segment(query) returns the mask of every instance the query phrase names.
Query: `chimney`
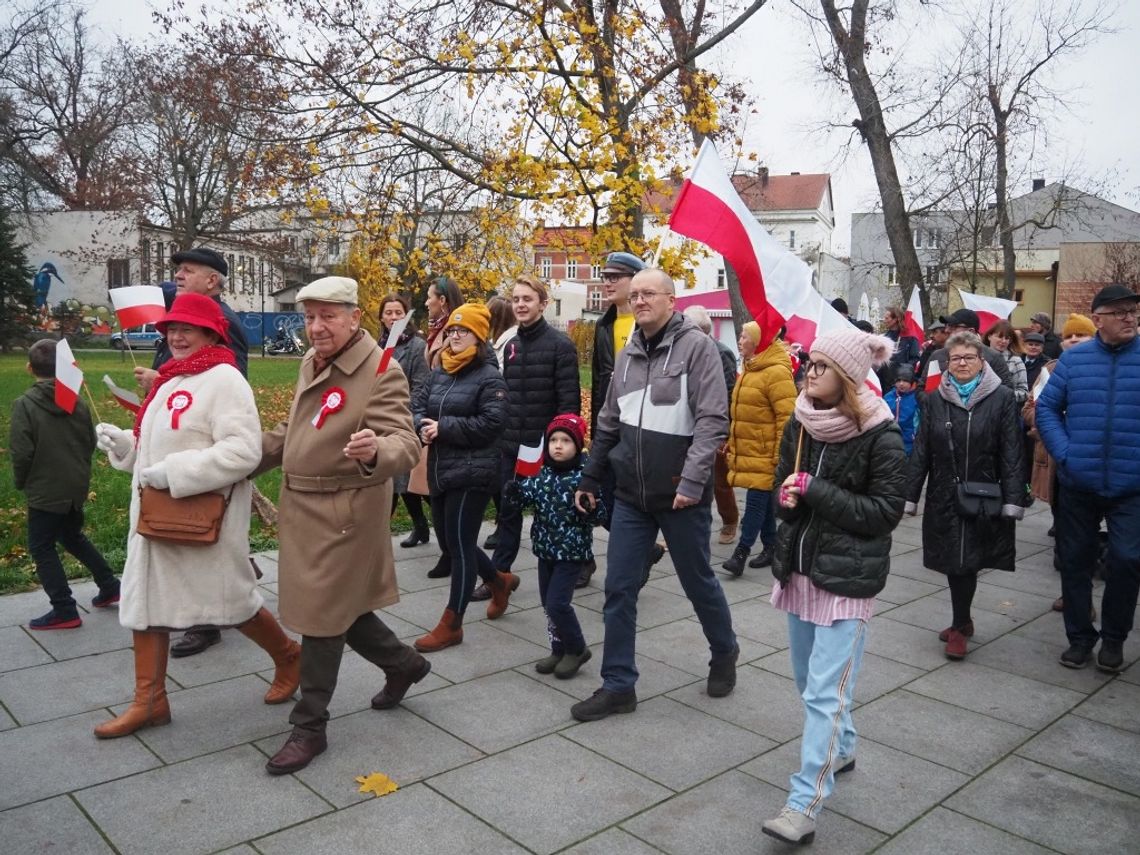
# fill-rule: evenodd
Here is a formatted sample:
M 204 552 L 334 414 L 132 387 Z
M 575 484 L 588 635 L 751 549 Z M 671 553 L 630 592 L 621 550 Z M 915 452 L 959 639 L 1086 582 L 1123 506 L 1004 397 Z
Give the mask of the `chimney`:
M 799 176 L 801 173 L 797 171 L 794 171 L 789 173 L 792 176 Z
M 1032 190 L 1036 191 L 1044 189 L 1046 182 L 1044 178 L 1034 178 L 1032 181 Z
M 769 170 L 767 166 L 762 166 L 758 168 L 757 173 L 760 179 L 762 186 L 767 186 L 769 178 Z

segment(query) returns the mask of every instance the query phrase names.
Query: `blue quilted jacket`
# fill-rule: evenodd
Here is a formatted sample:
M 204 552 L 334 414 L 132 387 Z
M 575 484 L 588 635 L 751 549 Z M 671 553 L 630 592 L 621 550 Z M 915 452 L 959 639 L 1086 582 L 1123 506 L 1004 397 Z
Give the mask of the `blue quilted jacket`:
M 532 552 L 536 557 L 548 560 L 585 562 L 592 559 L 592 529 L 603 517 L 605 510 L 599 501 L 592 514 L 582 515 L 575 509 L 573 499 L 582 475 L 581 467 L 559 471 L 545 464 L 538 475 L 508 483 L 503 494 L 503 500 L 507 505 L 519 508 L 533 507 L 535 511 L 531 530 Z M 586 454 L 582 453 L 582 461 L 586 461 Z
M 1140 493 L 1140 337 L 1117 347 L 1107 346 L 1098 336 L 1063 353 L 1054 372 L 1036 403 L 1036 423 L 1039 434 L 1051 456 L 1056 460 L 1059 479 L 1064 486 L 1112 498 Z

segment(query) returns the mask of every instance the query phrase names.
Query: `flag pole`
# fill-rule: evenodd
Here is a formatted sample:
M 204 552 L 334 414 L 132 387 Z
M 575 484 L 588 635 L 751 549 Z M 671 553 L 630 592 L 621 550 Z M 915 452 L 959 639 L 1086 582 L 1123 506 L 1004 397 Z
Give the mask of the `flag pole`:
M 658 265 L 661 254 L 667 237 L 671 235 L 672 231 L 667 226 L 658 242 L 657 247 L 652 259 L 650 266 L 656 268 Z
M 97 409 L 93 396 L 85 379 L 82 382 L 83 388 L 87 395 L 97 422 L 102 424 L 103 420 Z

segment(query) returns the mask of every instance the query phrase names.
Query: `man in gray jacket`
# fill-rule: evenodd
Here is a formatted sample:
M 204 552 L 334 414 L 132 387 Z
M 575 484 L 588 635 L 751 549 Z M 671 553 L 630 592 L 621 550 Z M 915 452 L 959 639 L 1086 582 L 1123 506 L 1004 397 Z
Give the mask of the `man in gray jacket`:
M 570 710 L 576 720 L 591 721 L 636 709 L 635 685 L 638 675 L 635 660 L 636 617 L 642 567 L 659 531 L 663 534 L 683 589 L 693 605 L 710 646 L 711 657 L 707 691 L 713 697 L 727 696 L 734 688 L 738 650 L 727 601 L 710 564 L 712 469 L 715 452 L 727 437 L 727 397 L 721 361 L 714 342 L 690 320 L 674 310 L 675 291 L 672 279 L 660 269 L 644 269 L 633 278 L 629 296 L 638 327 L 617 359 L 575 502 L 581 511 L 590 510 L 608 474 L 616 483 L 610 531 L 622 533 L 610 541 L 605 585 L 603 687 Z

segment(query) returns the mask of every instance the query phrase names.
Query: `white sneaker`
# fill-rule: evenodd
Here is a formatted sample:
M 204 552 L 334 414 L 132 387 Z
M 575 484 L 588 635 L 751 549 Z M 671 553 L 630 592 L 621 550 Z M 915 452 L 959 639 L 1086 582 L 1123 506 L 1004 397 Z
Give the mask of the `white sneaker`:
M 797 844 L 804 844 L 813 842 L 815 831 L 815 821 L 803 813 L 785 806 L 778 817 L 764 822 L 762 828 L 763 833 L 788 843 Z

